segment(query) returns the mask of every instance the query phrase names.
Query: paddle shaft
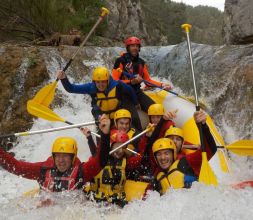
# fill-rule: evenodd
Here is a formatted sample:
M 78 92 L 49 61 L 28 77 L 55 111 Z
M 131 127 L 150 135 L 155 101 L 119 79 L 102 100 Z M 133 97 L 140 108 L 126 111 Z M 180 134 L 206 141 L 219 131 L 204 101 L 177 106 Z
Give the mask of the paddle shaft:
M 137 135 L 135 136 L 131 139 L 122 144 L 121 145 L 114 149 L 109 152 L 110 155 L 119 149 L 127 145 L 133 141 L 140 137 L 144 134 L 148 132 L 150 129 L 149 127 L 148 129 L 147 129 L 143 131 Z
M 198 145 L 182 145 L 182 148 L 185 149 L 193 150 L 197 150 L 201 147 Z M 217 148 L 222 149 L 226 149 L 226 146 L 216 146 Z
M 186 29 L 185 33 L 186 33 L 187 42 L 188 50 L 190 61 L 191 70 L 193 83 L 195 99 L 196 103 L 196 111 L 199 111 L 200 109 L 199 103 L 197 90 L 196 85 L 195 73 L 194 68 L 192 53 L 191 47 L 191 43 L 189 35 L 189 29 Z M 199 130 L 200 136 L 200 140 L 202 151 L 205 152 L 204 140 L 203 137 L 202 124 L 200 123 L 198 123 Z
M 72 124 L 68 126 L 66 126 L 55 128 L 46 129 L 34 131 L 23 132 L 10 134 L 2 135 L 0 135 L 0 138 L 5 138 L 14 137 L 25 136 L 37 134 L 47 133 L 57 131 L 70 129 L 75 128 L 77 128 L 90 125 L 94 125 L 95 123 L 95 121 L 91 121 L 93 122 L 88 122 L 77 124 Z
M 74 59 L 75 57 L 85 44 L 88 40 L 93 32 L 94 32 L 97 27 L 108 13 L 109 13 L 108 9 L 104 8 L 102 8 L 102 11 L 97 21 L 87 35 L 79 47 L 72 56 L 70 60 L 68 62 L 63 69 L 64 73 L 66 71 Z M 57 77 L 56 81 L 60 80 Z
M 143 79 L 142 81 L 146 84 L 151 86 L 152 87 L 158 88 L 160 89 L 168 92 L 181 98 L 191 102 L 190 100 L 185 97 L 182 96 L 177 93 L 170 90 L 168 90 L 162 89 L 164 88 L 148 81 Z M 136 75 L 128 73 L 129 72 L 123 71 L 123 74 L 129 78 L 130 78 L 132 79 L 136 77 Z

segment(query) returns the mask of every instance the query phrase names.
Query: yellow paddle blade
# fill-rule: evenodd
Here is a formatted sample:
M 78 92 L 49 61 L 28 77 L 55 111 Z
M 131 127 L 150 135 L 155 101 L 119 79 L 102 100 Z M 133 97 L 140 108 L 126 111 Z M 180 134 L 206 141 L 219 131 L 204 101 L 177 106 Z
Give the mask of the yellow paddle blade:
M 229 145 L 225 146 L 225 148 L 232 152 L 241 156 L 253 156 L 253 140 L 239 140 L 241 141 L 237 141 Z
M 224 153 L 221 149 L 217 149 L 219 150 L 217 151 L 220 165 L 222 171 L 226 173 L 229 173 L 229 169 L 226 157 L 225 157 Z
M 30 114 L 40 118 L 42 118 L 46 120 L 53 121 L 59 121 L 64 122 L 66 121 L 51 110 L 43 105 L 42 105 L 38 103 L 33 101 L 34 100 L 29 100 L 27 103 L 27 109 Z
M 57 85 L 57 81 L 56 81 L 52 83 L 43 87 L 41 90 L 40 89 L 32 100 L 37 103 L 38 103 L 47 107 L 51 104 L 54 98 L 56 86 Z
M 144 195 L 147 187 L 148 187 L 149 183 L 145 182 L 136 181 L 130 180 L 126 180 L 126 182 L 124 186 L 124 190 L 126 194 L 126 197 L 127 201 L 130 201 L 138 199 L 142 199 L 143 195 Z
M 202 163 L 199 178 L 199 182 L 204 183 L 206 185 L 212 185 L 217 186 L 218 184 L 217 178 L 216 177 L 208 162 L 206 152 L 202 152 Z
M 35 188 L 33 189 L 32 189 L 23 193 L 23 196 L 26 197 L 33 197 L 39 193 L 40 192 L 40 188 Z

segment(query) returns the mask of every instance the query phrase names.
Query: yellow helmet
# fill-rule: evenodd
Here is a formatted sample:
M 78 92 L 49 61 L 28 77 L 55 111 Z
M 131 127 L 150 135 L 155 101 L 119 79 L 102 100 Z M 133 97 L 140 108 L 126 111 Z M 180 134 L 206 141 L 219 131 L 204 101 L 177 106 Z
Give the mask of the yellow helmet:
M 149 116 L 154 115 L 164 115 L 164 108 L 162 104 L 152 104 L 148 109 L 148 114 Z
M 74 155 L 73 159 L 73 163 L 77 155 L 78 148 L 77 147 L 77 143 L 74 138 L 68 137 L 58 137 L 54 142 L 52 148 L 52 154 L 57 153 L 67 153 L 72 154 Z
M 121 109 L 117 110 L 114 114 L 114 122 L 116 125 L 116 121 L 121 118 L 129 118 L 131 121 L 131 113 L 126 109 Z
M 171 126 L 170 128 L 166 130 L 164 137 L 169 138 L 170 135 L 175 135 L 181 137 L 184 141 L 184 137 L 183 130 L 177 127 L 175 127 Z
M 96 68 L 95 68 L 92 74 L 92 80 L 95 81 L 100 81 L 109 80 L 110 74 L 109 75 L 109 70 L 105 67 L 98 67 Z
M 161 139 L 156 140 L 153 145 L 152 148 L 153 153 L 155 153 L 161 150 L 168 149 L 169 149 L 173 150 L 174 156 L 173 154 L 174 160 L 176 160 L 177 154 L 176 147 L 174 143 L 171 139 L 167 138 L 159 138 Z

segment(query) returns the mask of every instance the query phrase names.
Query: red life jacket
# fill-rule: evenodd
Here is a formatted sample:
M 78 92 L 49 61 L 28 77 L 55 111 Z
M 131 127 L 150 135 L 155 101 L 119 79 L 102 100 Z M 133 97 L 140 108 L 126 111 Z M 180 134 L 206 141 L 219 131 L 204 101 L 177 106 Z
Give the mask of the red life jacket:
M 40 184 L 42 188 L 51 191 L 57 192 L 67 190 L 73 190 L 79 188 L 82 181 L 82 177 L 81 179 L 79 173 L 81 163 L 79 159 L 77 158 L 76 158 L 73 166 L 69 169 L 63 173 L 60 173 L 56 168 L 52 157 L 51 157 L 44 163 L 46 164 L 42 167 L 41 174 L 41 179 Z

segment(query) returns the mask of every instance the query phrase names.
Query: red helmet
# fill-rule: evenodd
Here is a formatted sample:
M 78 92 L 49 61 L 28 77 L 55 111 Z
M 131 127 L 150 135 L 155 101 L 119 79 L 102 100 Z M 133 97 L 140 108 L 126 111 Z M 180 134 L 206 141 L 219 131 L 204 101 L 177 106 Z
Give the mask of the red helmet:
M 125 45 L 126 47 L 130 45 L 136 44 L 140 46 L 141 46 L 141 40 L 139 38 L 135 37 L 130 37 L 125 40 Z
M 124 143 L 129 140 L 129 138 L 127 134 L 128 133 L 126 133 L 123 131 L 117 130 L 113 130 L 112 132 L 111 130 L 110 139 L 111 144 L 116 142 L 117 143 Z

